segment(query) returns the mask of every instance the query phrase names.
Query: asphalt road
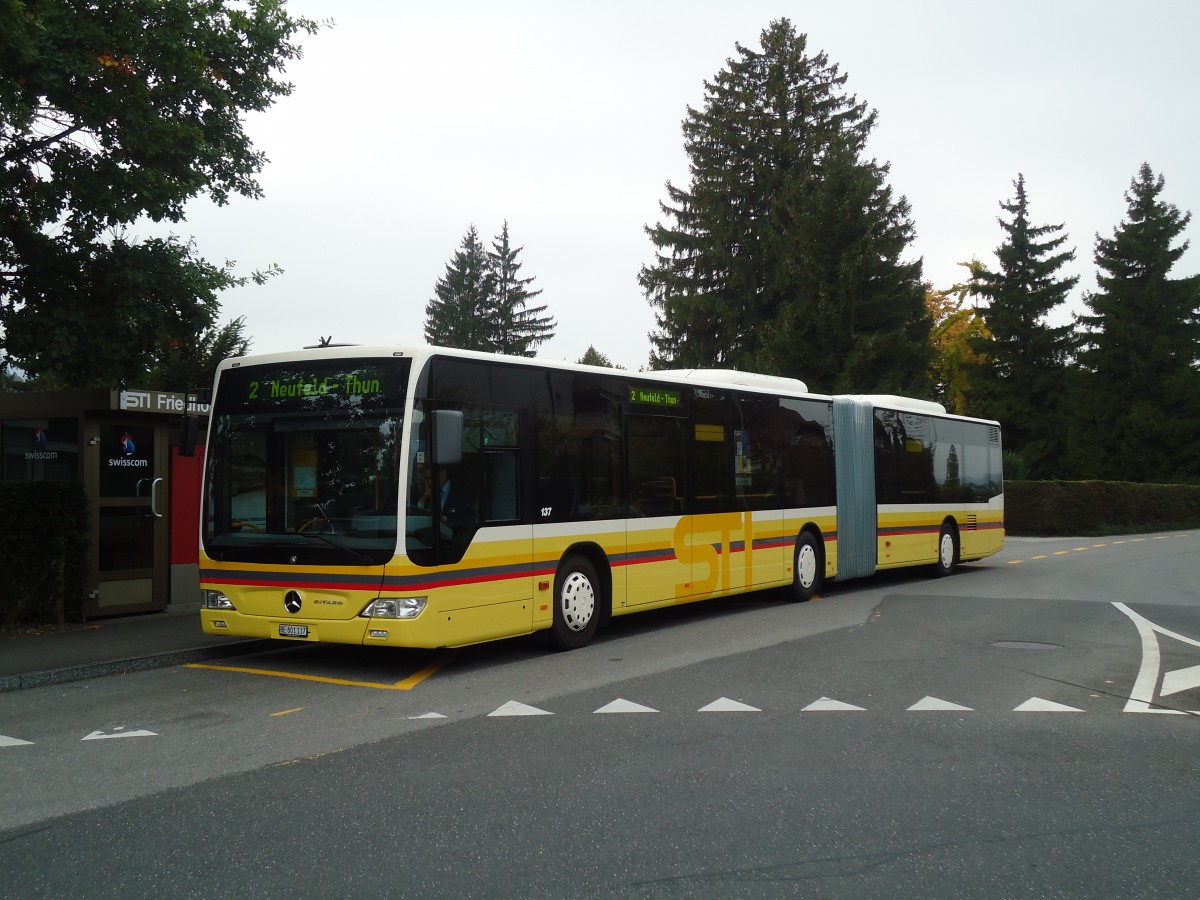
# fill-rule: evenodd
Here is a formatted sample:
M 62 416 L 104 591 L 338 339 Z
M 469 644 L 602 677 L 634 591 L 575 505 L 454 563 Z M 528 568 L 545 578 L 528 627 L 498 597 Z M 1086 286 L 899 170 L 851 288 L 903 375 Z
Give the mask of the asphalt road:
M 1193 897 L 1200 889 L 1200 616 L 1200 532 L 1135 538 L 1011 541 L 1003 554 L 936 581 L 908 572 L 830 587 L 819 600 L 797 606 L 763 594 L 621 619 L 591 647 L 558 655 L 527 639 L 438 654 L 286 645 L 271 654 L 5 694 L 0 700 L 0 735 L 29 743 L 0 743 L 0 896 L 809 897 Z

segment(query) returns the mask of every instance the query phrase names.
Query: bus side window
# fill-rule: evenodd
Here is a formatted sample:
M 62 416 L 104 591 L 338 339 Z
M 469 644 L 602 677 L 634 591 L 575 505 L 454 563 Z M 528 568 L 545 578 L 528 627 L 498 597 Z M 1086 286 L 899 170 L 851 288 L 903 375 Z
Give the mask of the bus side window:
M 627 421 L 628 467 L 632 510 L 631 515 L 652 516 L 672 515 L 688 511 L 682 498 L 686 497 L 684 471 L 685 457 L 684 419 L 658 416 L 630 415 Z
M 519 519 L 518 488 L 518 455 L 516 450 L 487 451 L 483 457 L 486 490 L 483 506 L 483 515 L 485 522 L 513 521 Z

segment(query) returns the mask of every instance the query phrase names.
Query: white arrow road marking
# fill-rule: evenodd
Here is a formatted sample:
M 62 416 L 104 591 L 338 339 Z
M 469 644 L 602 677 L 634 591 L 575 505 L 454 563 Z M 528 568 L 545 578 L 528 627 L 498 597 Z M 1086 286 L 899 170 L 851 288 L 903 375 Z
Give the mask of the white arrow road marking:
M 500 707 L 488 714 L 488 717 L 511 716 L 531 716 L 552 715 L 554 714 L 516 701 L 508 701 Z
M 833 700 L 827 697 L 823 697 L 803 709 L 802 711 L 865 711 L 864 708 L 839 701 Z
M 594 714 L 638 713 L 655 713 L 660 711 L 653 708 L 619 698 L 594 711 Z
M 445 715 L 435 712 L 428 712 L 421 715 L 407 717 L 410 719 L 441 719 L 446 717 Z
M 1161 667 L 1161 659 L 1157 635 L 1163 635 L 1193 646 L 1200 647 L 1200 642 L 1158 626 L 1140 615 L 1121 602 L 1114 602 L 1114 606 L 1130 618 L 1138 631 L 1142 646 L 1142 662 L 1124 711 L 1163 714 L 1188 714 L 1182 710 L 1167 709 L 1152 706 Z M 1166 673 L 1162 680 L 1161 696 L 1200 686 L 1200 665 Z
M 81 741 L 136 737 L 158 736 L 155 732 L 144 730 L 124 731 L 120 728 L 116 728 L 113 733 L 107 733 L 100 731 L 94 731 L 81 739 Z
M 1160 694 L 1162 696 L 1166 696 L 1200 686 L 1200 665 L 1189 667 L 1164 673 Z
M 929 696 L 926 697 L 909 707 L 908 711 L 973 711 L 971 708 Z
M 0 735 L 0 747 L 6 747 L 28 745 L 32 745 L 33 742 L 23 740 L 3 735 Z
M 762 710 L 744 703 L 727 698 L 722 697 L 699 709 L 698 712 L 761 712 Z
M 1040 698 L 1033 697 L 1013 709 L 1014 711 L 1023 712 L 1082 712 L 1083 710 L 1062 704 Z

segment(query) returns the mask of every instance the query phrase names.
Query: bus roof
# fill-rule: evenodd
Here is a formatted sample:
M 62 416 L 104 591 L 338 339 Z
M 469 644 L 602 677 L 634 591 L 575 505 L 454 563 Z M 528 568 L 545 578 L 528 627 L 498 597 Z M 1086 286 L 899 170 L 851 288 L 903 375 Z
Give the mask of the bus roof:
M 798 379 L 723 368 L 706 369 L 698 368 L 658 370 L 639 372 L 566 362 L 497 354 L 428 345 L 370 345 L 339 344 L 229 358 L 220 363 L 219 370 L 246 365 L 280 362 L 297 362 L 323 356 L 338 358 L 359 356 L 408 358 L 422 360 L 435 355 L 505 362 L 513 364 L 573 371 L 588 371 L 651 381 L 685 381 L 713 386 L 736 386 L 767 393 L 792 394 L 827 400 L 833 399 L 833 395 L 810 392 L 805 382 Z M 971 418 L 948 412 L 941 403 L 888 394 L 838 395 L 839 399 L 863 401 L 876 408 L 958 418 Z M 990 419 L 974 419 L 978 421 L 998 425 Z
M 830 395 L 811 393 L 805 383 L 798 379 L 747 372 L 731 369 L 688 369 L 636 371 L 592 366 L 583 364 L 504 355 L 427 345 L 370 345 L 339 344 L 307 348 L 300 350 L 253 354 L 243 357 L 230 358 L 222 362 L 219 369 L 264 363 L 297 362 L 323 356 L 338 358 L 360 356 L 423 359 L 436 355 L 503 362 L 511 364 L 551 368 L 560 370 L 601 372 L 616 376 L 638 379 L 677 382 L 682 380 L 713 386 L 736 386 L 767 393 L 798 394 L 830 399 Z

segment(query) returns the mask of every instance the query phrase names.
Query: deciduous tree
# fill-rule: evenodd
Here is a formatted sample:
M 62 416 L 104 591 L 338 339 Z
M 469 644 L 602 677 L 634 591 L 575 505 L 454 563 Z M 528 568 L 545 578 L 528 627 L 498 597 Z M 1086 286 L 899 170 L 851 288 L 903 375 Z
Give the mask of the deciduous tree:
M 280 77 L 285 63 L 301 55 L 295 36 L 317 30 L 316 22 L 287 15 L 282 0 L 136 0 L 97 4 L 50 0 L 4 0 L 0 5 L 0 322 L 6 356 L 33 377 L 79 386 L 112 385 L 131 372 L 148 372 L 158 349 L 192 337 L 215 324 L 217 292 L 240 281 L 229 264 L 215 267 L 197 256 L 191 243 L 177 238 L 138 241 L 123 230 L 140 219 L 180 222 L 187 201 L 203 194 L 222 205 L 234 194 L 257 198 L 262 193 L 256 179 L 266 160 L 245 134 L 244 114 L 266 109 L 293 87 Z
M 926 285 L 926 308 L 932 327 L 930 338 L 931 349 L 928 394 L 952 412 L 963 415 L 974 415 L 972 386 L 976 379 L 975 372 L 985 364 L 986 357 L 978 349 L 978 341 L 990 335 L 982 318 L 972 305 L 963 305 L 970 292 L 969 284 L 959 284 L 945 291 L 934 290 L 931 285 Z M 974 261 L 961 264 L 970 268 L 980 265 Z

